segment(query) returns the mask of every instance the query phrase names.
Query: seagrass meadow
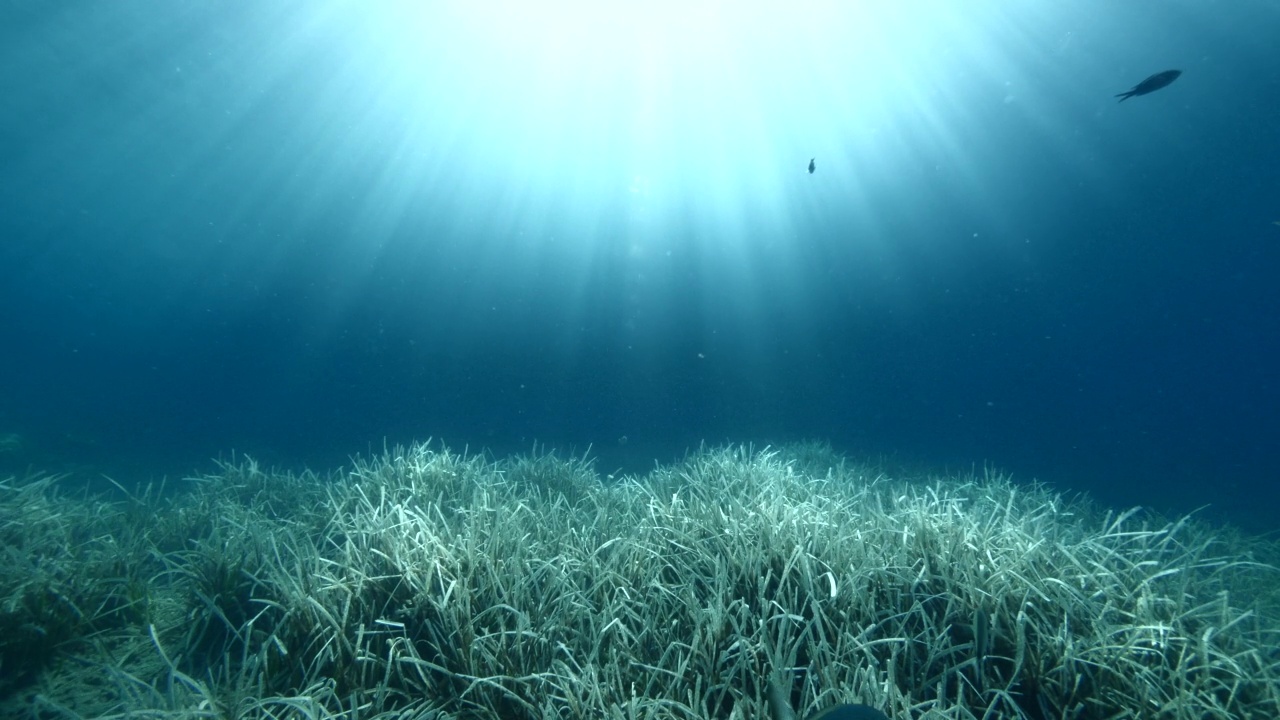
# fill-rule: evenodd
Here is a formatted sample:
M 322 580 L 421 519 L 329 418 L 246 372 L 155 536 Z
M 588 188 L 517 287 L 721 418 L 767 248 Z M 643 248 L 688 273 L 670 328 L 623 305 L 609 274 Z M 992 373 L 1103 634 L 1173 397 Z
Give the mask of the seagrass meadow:
M 243 457 L 169 491 L 92 496 L 67 490 L 60 478 L 35 476 L 0 482 L 0 716 L 16 718 L 292 718 L 303 719 L 768 718 L 768 678 L 776 678 L 801 718 L 840 702 L 866 703 L 896 718 L 1280 718 L 1280 641 L 1273 545 L 1190 518 L 1162 518 L 1141 510 L 1113 511 L 990 472 L 968 477 L 894 477 L 842 458 L 823 445 L 706 448 L 641 476 L 603 477 L 588 459 L 545 452 L 498 460 L 425 443 L 359 459 L 328 474 L 272 472 Z

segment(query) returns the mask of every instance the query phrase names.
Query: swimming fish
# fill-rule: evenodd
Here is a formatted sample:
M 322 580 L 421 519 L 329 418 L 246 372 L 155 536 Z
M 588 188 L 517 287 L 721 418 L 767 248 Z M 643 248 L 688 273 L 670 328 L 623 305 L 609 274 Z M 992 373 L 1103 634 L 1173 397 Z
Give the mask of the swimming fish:
M 816 168 L 815 163 L 815 159 L 811 157 L 811 161 L 808 165 L 808 173 L 813 174 Z
M 870 706 L 862 704 L 838 704 L 810 716 L 805 720 L 890 720 L 883 712 Z M 766 689 L 767 697 L 772 713 L 773 720 L 796 720 L 796 715 L 786 698 L 778 677 L 770 676 Z
M 1122 102 L 1130 97 L 1147 94 L 1168 86 L 1183 73 L 1179 70 L 1168 70 L 1155 74 L 1145 79 L 1129 91 L 1115 95 Z

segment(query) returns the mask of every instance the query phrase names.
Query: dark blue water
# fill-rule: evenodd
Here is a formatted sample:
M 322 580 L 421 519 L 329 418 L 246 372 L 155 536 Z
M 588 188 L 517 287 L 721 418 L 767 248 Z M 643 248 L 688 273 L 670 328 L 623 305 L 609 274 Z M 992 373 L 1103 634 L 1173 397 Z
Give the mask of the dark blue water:
M 430 437 L 506 455 L 541 444 L 597 454 L 603 469 L 644 469 L 703 441 L 774 443 L 818 437 L 851 454 L 958 471 L 989 464 L 1120 504 L 1208 512 L 1258 530 L 1273 530 L 1280 501 L 1280 54 L 1280 5 L 1239 2 L 1078 3 L 1066 10 L 995 1 L 969 14 L 953 9 L 930 31 L 930 2 L 900 19 L 902 65 L 889 38 L 872 65 L 840 38 L 879 37 L 851 15 L 815 32 L 733 44 L 736 25 L 684 18 L 698 34 L 668 63 L 660 42 L 643 58 L 600 69 L 554 40 L 565 61 L 521 60 L 537 37 L 495 60 L 496 39 L 481 36 L 502 4 L 476 5 L 479 20 L 346 3 L 7 3 L 0 12 L 0 434 L 9 434 L 3 472 L 72 470 L 133 481 L 191 472 L 234 449 L 280 465 L 330 467 L 372 447 Z M 1169 67 L 1185 73 L 1168 88 L 1118 104 L 1112 96 Z M 699 68 L 686 61 L 701 46 L 736 47 L 748 69 L 720 51 Z

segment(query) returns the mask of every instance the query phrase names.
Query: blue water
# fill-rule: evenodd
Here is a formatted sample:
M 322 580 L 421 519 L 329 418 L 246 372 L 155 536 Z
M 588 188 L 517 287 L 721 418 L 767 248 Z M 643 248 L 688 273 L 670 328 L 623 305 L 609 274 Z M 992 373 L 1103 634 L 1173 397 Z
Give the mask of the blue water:
M 506 455 L 544 444 L 593 452 L 603 469 L 641 470 L 705 441 L 775 443 L 818 437 L 855 456 L 956 472 L 988 464 L 1118 504 L 1210 513 L 1256 530 L 1273 531 L 1280 484 L 1280 52 L 1280 6 L 1269 0 L 1120 3 L 949 2 L 766 4 L 175 2 L 50 3 L 18 0 L 0 7 L 0 432 L 14 439 L 0 457 L 5 474 L 32 468 L 138 480 L 189 473 L 236 449 L 277 465 L 331 467 L 372 447 L 430 437 Z M 1114 95 L 1170 67 L 1184 72 L 1170 87 L 1117 104 Z

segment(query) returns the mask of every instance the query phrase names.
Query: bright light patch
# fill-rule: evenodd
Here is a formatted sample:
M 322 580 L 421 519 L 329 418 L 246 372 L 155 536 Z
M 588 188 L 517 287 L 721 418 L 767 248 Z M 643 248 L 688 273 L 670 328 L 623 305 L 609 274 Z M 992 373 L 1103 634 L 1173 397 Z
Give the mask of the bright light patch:
M 386 44 L 395 65 L 419 86 L 417 112 L 434 124 L 445 121 L 470 151 L 500 158 L 504 165 L 533 181 L 584 182 L 598 187 L 602 179 L 624 190 L 641 177 L 655 190 L 683 193 L 686 185 L 723 189 L 726 182 L 737 191 L 769 192 L 767 177 L 807 163 L 809 154 L 836 150 L 833 121 L 849 123 L 850 131 L 874 123 L 885 108 L 881 91 L 907 74 L 897 60 L 910 46 L 893 51 L 897 28 L 908 17 L 887 3 L 804 3 L 784 8 L 772 3 L 686 2 L 629 3 L 563 2 L 542 3 L 482 2 L 437 6 L 389 18 L 396 40 Z
M 467 256 L 434 260 L 434 267 L 475 268 L 490 275 L 469 285 L 479 304 L 526 273 L 587 292 L 594 279 L 621 272 L 638 307 L 680 281 L 711 288 L 745 308 L 777 302 L 776 297 L 750 297 L 773 282 L 797 286 L 820 253 L 857 254 L 854 266 L 891 262 L 901 236 L 953 232 L 932 226 L 931 203 L 983 206 L 981 167 L 991 156 L 990 121 L 1037 106 L 1008 53 L 1036 60 L 1035 47 L 1056 48 L 1055 36 L 1026 31 L 1028 12 L 1009 18 L 1006 4 L 941 0 L 798 2 L 602 2 L 598 0 L 531 2 L 482 1 L 337 5 L 348 70 L 333 80 L 330 95 L 343 109 L 332 153 L 375 158 L 380 177 L 364 201 L 369 236 L 424 235 L 423 241 Z M 953 229 L 968 238 L 974 227 Z M 837 243 L 817 251 L 814 242 Z

